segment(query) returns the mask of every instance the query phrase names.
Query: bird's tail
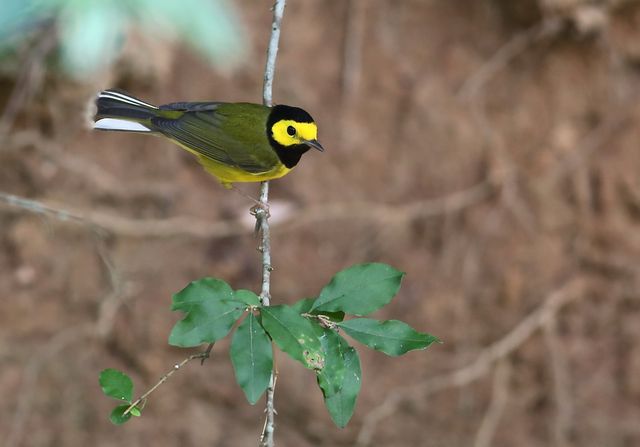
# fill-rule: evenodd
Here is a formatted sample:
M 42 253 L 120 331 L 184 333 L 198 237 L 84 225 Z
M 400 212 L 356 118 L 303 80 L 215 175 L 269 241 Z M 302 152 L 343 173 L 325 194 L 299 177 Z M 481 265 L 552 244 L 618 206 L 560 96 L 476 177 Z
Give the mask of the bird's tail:
M 136 132 L 152 132 L 151 119 L 156 116 L 159 110 L 156 106 L 142 101 L 120 90 L 111 89 L 100 92 L 95 101 L 97 108 L 93 121 L 93 128 L 101 130 Z

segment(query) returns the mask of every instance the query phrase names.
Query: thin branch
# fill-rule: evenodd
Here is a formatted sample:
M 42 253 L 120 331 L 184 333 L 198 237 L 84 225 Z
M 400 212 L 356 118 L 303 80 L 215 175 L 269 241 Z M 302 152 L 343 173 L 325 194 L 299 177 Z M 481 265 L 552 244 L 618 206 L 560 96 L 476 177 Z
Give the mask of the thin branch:
M 263 306 L 270 306 L 270 277 L 272 269 L 271 260 L 268 193 L 269 195 L 269 184 L 267 180 L 261 184 L 259 200 L 260 204 L 253 213 L 256 219 L 256 225 L 260 232 L 261 236 L 260 251 L 262 255 L 262 290 L 260 296 Z M 263 98 L 263 104 L 269 108 L 273 103 L 273 82 L 275 71 L 275 66 L 279 44 L 281 24 L 285 8 L 286 0 L 276 0 L 273 10 L 273 15 L 270 40 L 268 46 L 264 77 Z M 266 447 L 274 447 L 275 412 L 274 405 L 274 394 L 277 376 L 274 364 L 266 394 L 266 419 L 260 440 L 260 445 Z
M 584 280 L 577 278 L 567 282 L 561 287 L 550 294 L 540 306 L 526 317 L 512 330 L 500 339 L 482 350 L 474 361 L 467 365 L 455 370 L 410 386 L 400 388 L 388 394 L 384 401 L 372 410 L 365 418 L 357 440 L 357 446 L 369 446 L 376 429 L 382 420 L 392 415 L 402 403 L 409 401 L 424 401 L 428 396 L 446 389 L 465 386 L 488 374 L 495 363 L 511 354 L 518 349 L 565 306 L 582 295 L 585 288 Z

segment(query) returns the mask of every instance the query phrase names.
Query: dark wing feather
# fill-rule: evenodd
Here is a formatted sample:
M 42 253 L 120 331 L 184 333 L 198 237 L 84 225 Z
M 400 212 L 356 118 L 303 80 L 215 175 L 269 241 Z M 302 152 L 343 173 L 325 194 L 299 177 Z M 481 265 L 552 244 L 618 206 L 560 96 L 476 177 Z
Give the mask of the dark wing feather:
M 225 103 L 217 102 L 175 102 L 168 104 L 162 105 L 158 108 L 164 110 L 190 112 L 215 111 L 218 107 Z

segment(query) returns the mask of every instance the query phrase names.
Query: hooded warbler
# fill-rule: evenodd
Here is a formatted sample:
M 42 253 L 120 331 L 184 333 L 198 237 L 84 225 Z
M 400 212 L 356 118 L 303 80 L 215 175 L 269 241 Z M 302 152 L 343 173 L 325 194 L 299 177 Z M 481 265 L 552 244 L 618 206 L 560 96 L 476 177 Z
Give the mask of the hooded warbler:
M 285 105 L 270 107 L 249 103 L 197 102 L 179 102 L 162 105 L 158 107 L 135 98 L 123 91 L 111 89 L 99 93 L 96 100 L 97 112 L 94 118 L 94 129 L 110 131 L 123 131 L 164 136 L 195 155 L 206 171 L 215 177 L 228 189 L 234 182 L 257 182 L 279 178 L 289 173 L 298 163 L 302 155 L 311 148 L 324 151 L 317 139 L 317 127 L 312 117 L 303 109 Z

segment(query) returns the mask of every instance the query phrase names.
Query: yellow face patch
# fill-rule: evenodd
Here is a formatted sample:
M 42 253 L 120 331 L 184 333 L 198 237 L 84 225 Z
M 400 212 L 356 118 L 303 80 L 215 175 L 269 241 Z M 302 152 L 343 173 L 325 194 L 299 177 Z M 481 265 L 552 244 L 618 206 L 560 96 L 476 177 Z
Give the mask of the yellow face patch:
M 302 123 L 291 120 L 281 120 L 272 125 L 272 134 L 275 141 L 285 147 L 304 143 L 305 141 L 316 140 L 317 138 L 317 127 L 315 123 Z

